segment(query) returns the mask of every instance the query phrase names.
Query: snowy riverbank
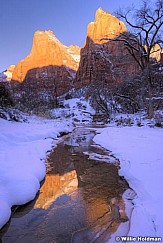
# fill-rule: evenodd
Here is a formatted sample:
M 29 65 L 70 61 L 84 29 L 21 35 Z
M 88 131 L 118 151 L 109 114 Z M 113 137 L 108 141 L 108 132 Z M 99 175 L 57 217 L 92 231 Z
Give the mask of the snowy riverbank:
M 120 161 L 121 165 L 120 175 L 124 176 L 128 182 L 131 188 L 133 188 L 137 194 L 136 198 L 133 201 L 134 205 L 131 217 L 131 222 L 130 229 L 127 236 L 152 236 L 163 237 L 163 196 L 162 192 L 163 178 L 163 129 L 157 128 L 151 128 L 144 126 L 146 127 L 112 127 L 104 128 L 102 132 L 94 137 L 94 141 L 104 147 L 111 151 Z
M 137 194 L 133 201 L 134 205 L 131 217 L 131 225 L 127 236 L 154 236 L 163 237 L 163 232 L 162 228 L 163 222 L 163 207 L 162 205 L 163 197 L 161 192 L 163 183 L 163 152 L 162 148 L 163 134 L 163 129 L 159 128 L 150 128 L 147 126 L 139 127 L 135 126 L 129 127 L 117 127 L 113 126 L 102 129 L 98 129 L 100 134 L 96 135 L 94 139 L 96 143 L 110 150 L 120 160 L 121 166 L 120 174 L 126 178 L 131 188 L 133 188 Z M 0 127 L 1 131 L 0 136 L 0 222 L 0 228 L 7 222 L 11 214 L 11 207 L 14 205 L 21 205 L 33 199 L 40 187 L 40 181 L 45 177 L 45 163 L 46 153 L 55 144 L 52 138 L 56 138 L 59 132 L 68 131 L 73 131 L 74 115 L 69 120 L 65 118 L 61 117 L 55 120 L 38 119 L 37 117 L 29 118 L 28 123 L 12 122 L 0 119 Z M 76 116 L 81 123 L 84 120 L 91 121 L 89 111 L 87 106 L 87 112 L 78 110 Z M 75 103 L 69 102 L 70 110 L 66 111 L 73 114 L 77 101 L 75 99 Z M 121 235 L 125 235 L 122 229 Z
M 92 119 L 93 110 L 90 106 L 88 101 L 84 100 L 83 97 L 66 100 L 64 101 L 65 109 L 59 108 L 51 111 L 51 119 L 42 119 L 35 116 L 34 118 L 28 116 L 28 122 L 12 122 L 4 120 L 0 118 L 0 228 L 9 220 L 11 213 L 11 207 L 14 205 L 21 205 L 33 199 L 40 187 L 40 181 L 44 178 L 46 169 L 45 164 L 46 152 L 51 149 L 54 142 L 52 138 L 56 138 L 60 132 L 67 132 L 73 130 L 75 123 L 80 124 L 89 124 Z M 26 114 L 22 116 L 26 119 Z
M 56 138 L 59 132 L 67 132 L 72 130 L 71 124 L 63 121 L 39 119 L 35 117 L 29 119 L 28 123 L 12 122 L 0 119 L 0 184 L 0 228 L 9 220 L 11 213 L 11 207 L 14 205 L 20 205 L 25 203 L 33 199 L 40 187 L 40 181 L 44 178 L 46 169 L 45 164 L 46 152 L 51 149 L 52 145 L 54 145 L 52 138 Z

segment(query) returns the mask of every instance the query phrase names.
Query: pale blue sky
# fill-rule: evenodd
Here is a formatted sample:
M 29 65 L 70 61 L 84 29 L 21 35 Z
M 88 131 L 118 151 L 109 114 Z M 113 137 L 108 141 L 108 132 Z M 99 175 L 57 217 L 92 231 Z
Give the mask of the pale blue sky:
M 36 30 L 52 30 L 59 40 L 66 45 L 75 44 L 82 47 L 86 37 L 87 24 L 94 20 L 95 12 L 100 6 L 106 11 L 113 13 L 120 7 L 125 8 L 133 3 L 138 6 L 141 0 L 70 0 L 24 0 L 0 0 L 0 71 L 5 70 L 9 65 L 18 63 L 18 62 L 29 54 L 32 44 L 33 35 Z

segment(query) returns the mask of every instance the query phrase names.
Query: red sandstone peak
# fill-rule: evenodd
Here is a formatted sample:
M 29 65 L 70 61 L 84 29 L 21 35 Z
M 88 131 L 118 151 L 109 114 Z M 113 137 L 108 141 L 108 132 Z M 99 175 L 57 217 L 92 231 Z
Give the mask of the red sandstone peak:
M 96 12 L 96 14 L 95 21 L 90 23 L 88 26 L 87 32 L 87 36 L 96 43 L 101 43 L 100 39 L 101 40 L 103 38 L 113 38 L 117 37 L 120 33 L 127 31 L 125 24 L 118 19 L 116 17 L 105 11 L 101 8 L 99 8 Z
M 76 75 L 75 87 L 80 87 L 91 84 L 98 84 L 104 86 L 111 87 L 123 82 L 127 78 L 134 73 L 138 73 L 139 69 L 137 65 L 124 47 L 123 43 L 110 41 L 108 39 L 115 38 L 119 36 L 123 32 L 127 31 L 126 25 L 114 16 L 100 8 L 96 12 L 95 21 L 90 23 L 87 30 L 87 36 L 86 41 L 84 46 L 81 50 L 81 58 L 79 68 Z M 107 40 L 101 40 L 102 38 L 106 38 Z
M 14 70 L 12 79 L 21 82 L 24 80 L 26 75 L 28 71 L 32 69 L 45 67 L 48 66 L 65 66 L 73 70 L 77 70 L 79 62 L 78 59 L 74 58 L 73 53 L 70 53 L 68 47 L 62 44 L 56 37 L 53 33 L 53 32 L 49 30 L 47 31 L 36 31 L 34 35 L 32 49 L 29 55 L 24 59 L 19 62 L 16 66 Z

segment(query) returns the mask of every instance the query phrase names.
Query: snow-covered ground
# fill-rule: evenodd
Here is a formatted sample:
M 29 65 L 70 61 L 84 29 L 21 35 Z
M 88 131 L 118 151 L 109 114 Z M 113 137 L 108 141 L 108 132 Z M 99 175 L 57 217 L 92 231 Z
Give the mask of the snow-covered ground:
M 0 119 L 0 228 L 9 220 L 11 213 L 11 207 L 14 205 L 20 205 L 25 203 L 33 199 L 40 187 L 40 181 L 44 178 L 46 169 L 45 164 L 46 152 L 51 149 L 52 145 L 54 145 L 54 142 L 52 138 L 56 138 L 59 133 L 64 131 L 67 132 L 72 130 L 71 124 L 67 121 L 63 121 L 39 119 L 35 117 L 28 120 L 28 123 L 12 122 Z
M 101 133 L 95 136 L 94 141 L 104 147 L 110 150 L 120 160 L 121 168 L 119 174 L 125 177 L 131 187 L 137 194 L 133 200 L 133 210 L 131 216 L 131 220 L 130 229 L 127 236 L 139 237 L 138 236 L 148 237 L 152 236 L 163 237 L 163 195 L 162 191 L 163 181 L 163 129 L 159 128 L 151 128 L 147 126 L 139 127 L 135 126 L 129 127 L 119 127 L 111 126 L 103 129 Z M 122 232 L 121 236 L 125 234 Z
M 83 100 L 83 99 L 76 98 L 65 101 L 66 109 L 61 109 L 63 108 L 53 110 L 52 115 L 53 119 L 38 119 L 38 117 L 28 117 L 28 122 L 13 122 L 4 120 L 0 118 L 0 229 L 8 221 L 11 215 L 11 207 L 14 205 L 21 205 L 26 203 L 33 199 L 40 187 L 40 181 L 44 180 L 46 169 L 45 162 L 46 156 L 46 152 L 49 151 L 54 144 L 54 140 L 60 132 L 65 132 L 72 131 L 76 124 L 88 124 L 91 122 L 93 109 L 90 107 L 89 102 Z
M 83 98 L 74 98 L 66 100 L 65 99 L 64 104 L 65 108 L 59 108 L 52 111 L 52 116 L 57 118 L 61 116 L 63 117 L 61 118 L 70 118 L 71 122 L 75 124 L 88 124 L 92 122 L 92 115 L 94 114 L 94 110 L 93 109 L 90 105 L 88 101 L 87 101 Z
M 28 122 L 13 122 L 0 119 L 0 212 L 0 228 L 7 222 L 11 214 L 11 207 L 14 205 L 21 205 L 33 199 L 40 187 L 40 181 L 44 178 L 46 169 L 45 164 L 46 153 L 55 145 L 52 138 L 56 138 L 59 132 L 67 131 L 71 131 L 76 124 L 90 124 L 94 113 L 88 102 L 78 98 L 64 101 L 65 109 L 57 109 L 52 111 L 53 119 L 49 120 L 45 119 L 38 119 L 37 117 L 29 118 Z M 163 178 L 163 129 L 159 128 L 151 128 L 146 125 L 139 127 L 135 125 L 129 127 L 125 126 L 124 121 L 119 118 L 117 123 L 112 126 L 98 130 L 101 133 L 95 136 L 94 141 L 107 149 L 111 150 L 114 156 L 120 160 L 121 166 L 120 175 L 124 176 L 132 189 L 137 193 L 133 201 L 133 209 L 131 215 L 130 231 L 126 232 L 125 224 L 121 224 L 120 229 L 116 234 L 126 235 L 135 237 L 140 236 L 154 236 L 163 237 L 163 196 L 162 192 Z M 136 118 L 134 124 L 146 124 L 140 118 Z M 133 123 L 127 118 L 127 124 Z M 122 127 L 117 127 L 118 124 L 123 125 Z M 126 200 L 126 208 L 128 207 Z

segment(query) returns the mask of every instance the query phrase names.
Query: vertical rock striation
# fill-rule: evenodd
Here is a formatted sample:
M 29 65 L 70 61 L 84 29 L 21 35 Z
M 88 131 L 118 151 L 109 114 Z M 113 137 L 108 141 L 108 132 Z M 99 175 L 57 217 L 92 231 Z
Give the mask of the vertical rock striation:
M 96 13 L 95 21 L 90 23 L 87 30 L 87 36 L 86 40 L 85 45 L 81 50 L 81 58 L 79 68 L 77 72 L 75 83 L 75 87 L 80 87 L 84 85 L 93 84 L 101 85 L 114 86 L 122 82 L 129 76 L 138 71 L 138 67 L 132 58 L 122 44 L 119 41 L 118 43 L 110 40 L 116 38 L 123 32 L 127 32 L 127 29 L 123 22 L 119 20 L 114 16 L 106 12 L 99 8 Z

